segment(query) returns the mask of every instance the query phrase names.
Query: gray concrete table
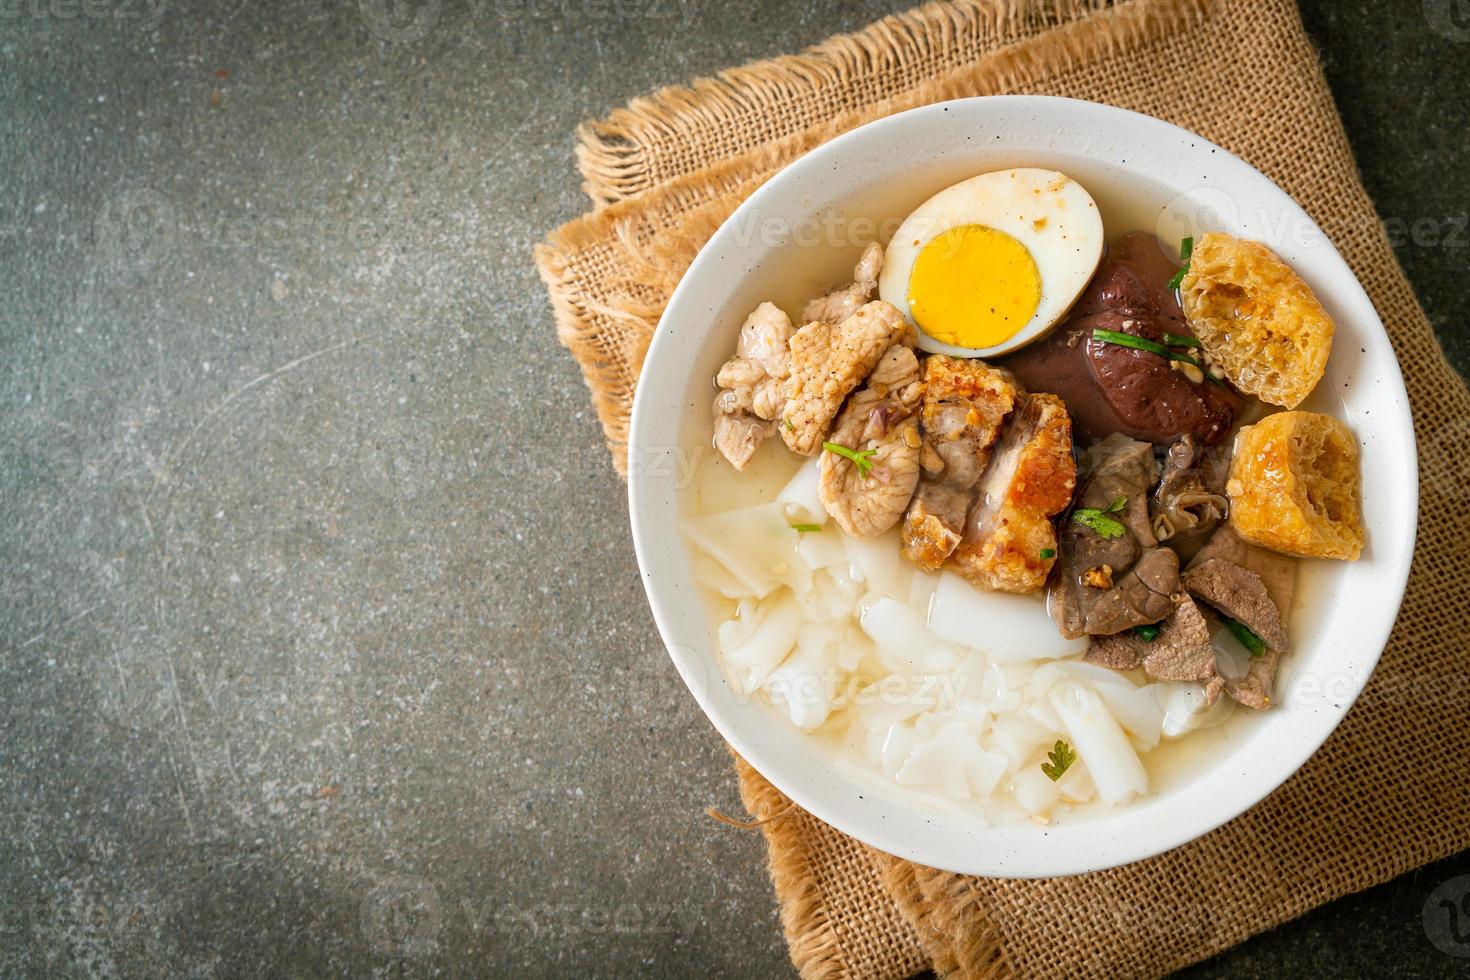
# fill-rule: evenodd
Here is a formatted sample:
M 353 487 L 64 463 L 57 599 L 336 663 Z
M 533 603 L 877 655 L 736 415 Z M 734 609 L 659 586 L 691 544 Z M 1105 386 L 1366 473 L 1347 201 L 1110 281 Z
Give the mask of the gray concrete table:
M 886 1 L 721 4 L 699 0 L 445 0 L 426 31 L 380 16 L 386 0 L 252 4 L 141 0 L 0 0 L 0 542 L 6 572 L 0 596 L 0 975 L 779 975 L 789 972 L 758 838 L 710 822 L 706 805 L 737 810 L 729 761 L 660 654 L 633 562 L 623 499 L 574 364 L 557 346 L 528 250 L 544 231 L 584 210 L 570 158 L 574 125 L 655 86 L 804 45 L 902 6 Z M 1459 0 L 1352 3 L 1313 0 L 1306 6 L 1371 188 L 1400 237 L 1401 254 L 1461 370 L 1470 365 L 1465 284 L 1470 27 Z M 1419 916 L 1434 886 L 1470 869 L 1463 857 L 1312 914 L 1194 971 L 1207 976 L 1310 967 L 1318 973 L 1449 975 L 1460 965 L 1427 940 Z

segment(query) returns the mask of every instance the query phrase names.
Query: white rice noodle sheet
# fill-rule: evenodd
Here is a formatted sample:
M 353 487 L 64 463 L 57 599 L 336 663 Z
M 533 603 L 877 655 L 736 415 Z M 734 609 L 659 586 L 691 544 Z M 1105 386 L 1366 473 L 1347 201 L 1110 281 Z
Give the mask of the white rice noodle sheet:
M 693 546 L 718 563 L 742 586 L 747 594 L 758 598 L 766 596 L 777 588 L 796 561 L 796 547 L 800 536 L 785 519 L 779 504 L 773 503 L 755 507 L 684 519 L 681 524 L 684 535 Z
M 848 673 L 858 672 L 867 664 L 877 667 L 878 661 L 876 647 L 856 622 L 849 622 L 846 626 L 841 640 L 837 648 L 835 662 L 839 670 Z
M 870 733 L 876 745 L 876 761 L 883 774 L 892 780 L 902 768 L 921 742 L 921 738 L 912 726 L 900 723 L 887 726 L 883 731 Z
M 808 636 L 811 626 L 801 627 L 797 650 L 766 677 L 762 688 L 773 704 L 783 708 L 795 726 L 805 731 L 811 731 L 825 723 L 832 710 L 835 676 L 827 662 L 825 645 L 821 640 Z
M 829 571 L 835 579 L 848 582 L 851 578 L 850 565 L 847 549 L 844 542 L 845 535 L 836 527 L 828 527 L 825 531 L 801 533 L 797 545 L 797 554 L 804 563 L 813 569 L 824 569 Z
M 973 736 L 959 727 L 945 726 L 915 746 L 893 777 L 900 785 L 940 789 L 948 797 L 959 800 L 988 797 L 995 789 L 1007 767 L 1003 758 L 983 750 Z
M 834 577 L 832 569 L 823 569 L 814 573 L 812 591 L 807 598 L 804 613 L 808 619 L 820 621 L 837 621 L 850 620 L 859 599 L 860 585 L 847 578 L 841 570 L 837 570 L 838 577 Z
M 1050 749 L 1057 737 L 1057 733 L 1024 714 L 1015 711 L 996 716 L 991 725 L 989 739 L 989 747 L 1007 758 L 1013 768 L 1023 767 L 1043 749 Z
M 887 669 L 893 673 L 908 677 L 918 674 L 938 673 L 952 671 L 959 665 L 959 657 L 953 649 L 930 632 L 922 615 L 904 603 L 883 596 L 868 606 L 862 613 L 861 624 L 864 631 L 874 642 Z
M 908 605 L 917 610 L 929 610 L 940 580 L 940 575 L 925 570 L 914 568 L 911 572 L 910 587 L 908 599 Z
M 1151 697 L 1162 713 L 1161 732 L 1165 737 L 1176 738 L 1197 730 L 1213 727 L 1224 722 L 1234 712 L 1235 702 L 1229 697 L 1219 697 L 1213 706 L 1206 705 L 1206 695 L 1202 685 L 1194 682 L 1161 682 L 1144 687 L 1141 692 Z
M 867 594 L 887 597 L 904 603 L 909 599 L 911 574 L 901 557 L 899 544 L 895 535 L 887 534 L 869 539 L 860 539 L 843 535 L 851 567 L 851 575 L 865 584 Z
M 752 596 L 749 587 L 729 571 L 726 566 L 701 550 L 695 549 L 690 552 L 691 568 L 694 581 L 701 586 L 720 596 L 730 599 L 742 599 Z
M 1066 729 L 1071 745 L 1087 766 L 1102 801 L 1110 806 L 1148 792 L 1147 776 L 1142 763 L 1123 729 L 1096 692 L 1073 681 L 1061 681 L 1052 689 L 1049 698 Z
M 732 682 L 738 694 L 754 693 L 790 653 L 796 644 L 801 618 L 797 604 L 785 593 L 757 603 L 749 600 L 740 604 L 736 619 L 724 623 L 719 630 L 720 649 L 728 668 L 733 674 Z
M 1038 816 L 1045 816 L 1061 798 L 1061 791 L 1056 783 L 1046 776 L 1038 765 L 1022 767 L 1013 777 L 1010 787 L 1011 794 L 1018 806 L 1027 813 Z
M 820 499 L 820 459 L 813 459 L 803 464 L 776 497 L 776 501 L 781 507 L 783 516 L 789 524 L 805 524 L 826 525 L 830 518 Z
M 1096 795 L 1096 788 L 1084 763 L 1080 759 L 1073 764 L 1056 784 L 1065 801 L 1078 804 L 1090 802 Z
M 960 646 L 983 650 L 996 662 L 1022 662 L 1073 657 L 1087 652 L 1087 639 L 1069 640 L 1062 638 L 1047 613 L 1045 605 L 1039 598 L 978 590 L 953 572 L 942 572 L 928 610 L 928 626 L 939 637 Z
M 1151 750 L 1159 744 L 1164 719 L 1164 712 L 1155 690 L 1136 686 L 1128 676 L 1110 669 L 1079 661 L 1070 661 L 1058 665 L 1075 680 L 1092 689 L 1101 697 L 1108 709 L 1141 749 Z

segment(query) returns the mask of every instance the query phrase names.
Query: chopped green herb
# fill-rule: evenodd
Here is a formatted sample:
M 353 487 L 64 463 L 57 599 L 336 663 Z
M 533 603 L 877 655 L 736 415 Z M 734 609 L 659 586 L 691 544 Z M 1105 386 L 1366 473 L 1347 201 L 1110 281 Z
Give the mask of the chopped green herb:
M 783 420 L 783 425 L 787 431 L 794 431 L 794 426 L 792 422 L 787 418 Z
M 795 530 L 802 533 L 814 533 L 822 531 L 822 526 L 815 524 L 796 524 L 790 526 Z
M 1048 755 L 1049 762 L 1041 763 L 1042 772 L 1054 783 L 1059 780 L 1077 759 L 1075 751 L 1064 740 L 1057 740 L 1052 750 Z
M 1041 550 L 1040 557 L 1043 560 L 1049 560 L 1056 557 L 1057 551 L 1051 548 Z
M 1107 541 L 1123 537 L 1126 532 L 1125 526 L 1112 518 L 1105 515 L 1104 511 L 1094 508 L 1084 508 L 1073 511 L 1071 519 L 1076 523 L 1092 530 Z
M 1266 646 L 1263 640 L 1245 625 L 1233 619 L 1226 618 L 1225 624 L 1234 637 L 1248 650 L 1253 658 L 1263 656 L 1266 651 Z
M 1121 512 L 1126 508 L 1127 500 L 1126 496 L 1118 496 L 1103 513 L 1112 514 Z
M 875 453 L 875 449 L 856 451 L 836 443 L 824 442 L 823 449 L 852 461 L 857 468 L 860 476 L 866 477 L 872 471 L 873 465 L 871 458 Z
M 1200 341 L 1192 337 L 1174 334 L 1165 334 L 1165 341 L 1170 346 L 1177 347 L 1200 348 L 1203 346 Z
M 1142 625 L 1134 628 L 1134 632 L 1140 637 L 1147 642 L 1153 642 L 1159 635 L 1162 628 L 1158 625 Z
M 1092 335 L 1094 339 L 1104 343 L 1140 350 L 1192 365 L 1203 369 L 1201 362 L 1190 356 L 1173 351 L 1164 345 L 1148 339 L 1114 331 L 1095 329 Z
M 1183 278 L 1188 274 L 1195 241 L 1193 237 L 1188 237 L 1181 242 L 1180 260 L 1184 265 L 1169 283 L 1170 289 L 1177 289 L 1181 286 Z

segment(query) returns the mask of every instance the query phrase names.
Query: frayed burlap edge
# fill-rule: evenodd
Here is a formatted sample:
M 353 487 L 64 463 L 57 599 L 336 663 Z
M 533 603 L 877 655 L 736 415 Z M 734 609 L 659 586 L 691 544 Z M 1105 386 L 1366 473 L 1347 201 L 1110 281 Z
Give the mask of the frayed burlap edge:
M 833 117 L 846 106 L 845 94 L 855 89 L 879 89 L 894 96 L 1014 42 L 1117 7 L 1137 11 L 1142 6 L 1107 0 L 959 0 L 933 3 L 885 18 L 859 32 L 833 37 L 801 53 L 734 68 L 684 86 L 670 86 L 579 128 L 578 162 L 589 198 L 598 206 L 625 199 L 686 173 L 703 170 L 710 162 L 707 141 L 714 132 L 726 141 L 717 154 L 729 158 L 793 134 L 792 119 Z M 700 134 L 699 153 L 692 153 L 687 137 Z
M 535 263 L 551 298 L 559 339 L 579 363 L 618 473 L 626 477 L 628 428 L 634 391 L 645 351 L 668 300 L 696 250 L 745 197 L 786 164 L 840 134 L 884 116 L 947 99 L 1004 92 L 1086 60 L 1142 46 L 1202 19 L 1219 0 L 1136 0 L 1103 8 L 1081 0 L 1058 5 L 1039 0 L 1033 4 L 1009 3 L 1007 10 L 1035 7 L 1064 11 L 1070 16 L 1061 27 L 998 49 L 973 64 L 900 94 L 852 110 L 606 207 L 561 226 L 534 250 Z M 611 240 L 619 242 L 617 265 L 638 270 L 635 276 L 579 277 L 571 257 L 590 248 L 607 248 Z M 900 59 L 910 53 L 899 41 L 911 35 L 887 29 L 838 39 L 845 45 L 858 45 L 875 61 Z M 749 77 L 783 84 L 793 70 L 792 57 L 741 68 Z M 988 5 L 968 4 L 942 18 L 936 4 L 915 12 L 949 25 L 961 15 L 993 17 Z M 659 106 L 681 105 L 702 89 L 698 83 L 686 90 L 668 89 L 656 96 Z

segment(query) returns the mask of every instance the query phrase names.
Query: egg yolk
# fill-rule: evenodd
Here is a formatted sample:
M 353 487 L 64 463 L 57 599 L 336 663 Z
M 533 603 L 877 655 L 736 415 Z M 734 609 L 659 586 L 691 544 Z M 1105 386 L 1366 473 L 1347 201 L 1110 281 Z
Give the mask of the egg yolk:
M 1040 271 L 1030 251 L 1016 238 L 990 227 L 970 223 L 949 229 L 928 243 L 915 261 L 909 283 L 910 312 L 917 324 L 930 336 L 944 343 L 975 349 L 991 348 L 1011 338 L 1031 321 L 1038 308 L 1042 293 Z

